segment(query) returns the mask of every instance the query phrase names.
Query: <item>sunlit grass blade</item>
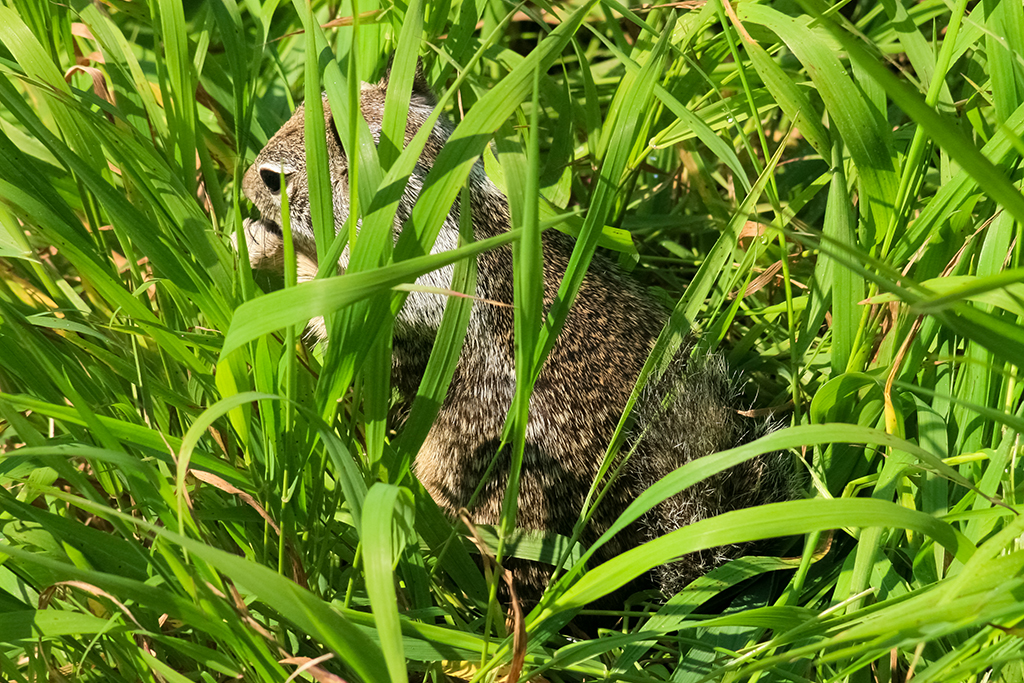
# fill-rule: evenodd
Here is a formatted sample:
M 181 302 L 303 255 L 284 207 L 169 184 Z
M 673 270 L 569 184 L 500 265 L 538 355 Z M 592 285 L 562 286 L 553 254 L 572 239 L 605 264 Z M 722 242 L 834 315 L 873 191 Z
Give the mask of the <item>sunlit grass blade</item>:
M 404 427 L 394 446 L 405 460 L 412 461 L 430 430 L 443 402 L 445 394 L 455 372 L 467 333 L 470 316 L 474 302 L 471 298 L 449 297 L 435 340 L 435 343 Z M 477 272 L 475 259 L 463 259 L 455 264 L 452 285 L 454 292 L 475 293 Z M 472 240 L 472 213 L 469 192 L 467 188 L 462 195 L 460 215 L 460 233 L 463 244 Z
M 739 15 L 743 20 L 763 25 L 775 32 L 804 64 L 812 67 L 808 71 L 831 119 L 841 133 L 857 169 L 857 177 L 863 188 L 862 215 L 868 232 L 862 234 L 867 246 L 876 245 L 888 223 L 889 213 L 896 194 L 898 183 L 890 132 L 880 112 L 864 97 L 818 29 L 811 26 L 807 19 L 793 20 L 766 5 L 742 5 Z
M 164 57 L 160 71 L 166 75 L 166 81 L 160 80 L 175 157 L 180 173 L 180 180 L 190 195 L 196 189 L 196 127 L 194 69 L 188 46 L 183 7 L 172 0 L 159 0 L 160 36 L 164 44 Z
M 654 45 L 642 49 L 646 60 L 640 72 L 620 85 L 621 96 L 631 102 L 631 106 L 622 110 L 622 119 L 611 123 L 622 128 L 625 133 L 612 142 L 602 163 L 596 190 L 575 247 L 571 256 L 557 294 L 548 311 L 548 318 L 538 340 L 534 368 L 535 377 L 539 373 L 543 359 L 550 353 L 581 284 L 596 247 L 597 237 L 613 206 L 619 184 L 634 143 L 633 134 L 651 98 L 662 69 L 664 56 L 668 48 L 668 40 L 676 17 L 669 13 L 667 28 Z
M 626 584 L 647 570 L 690 552 L 729 544 L 826 530 L 840 526 L 869 527 L 896 527 L 916 530 L 933 538 L 961 561 L 966 561 L 974 550 L 973 545 L 951 526 L 928 515 L 903 508 L 888 502 L 866 499 L 835 499 L 794 501 L 729 512 L 714 518 L 699 521 L 627 552 L 595 568 L 546 606 L 551 613 L 584 605 Z
M 411 495 L 408 490 L 377 482 L 367 493 L 362 533 L 364 566 L 366 570 L 367 591 L 373 608 L 374 617 L 383 652 L 392 683 L 401 683 L 408 680 L 405 664 L 392 570 L 405 539 L 405 530 L 398 525 L 403 516 L 410 516 L 413 510 Z
M 935 141 L 945 149 L 977 182 L 985 187 L 988 193 L 1019 221 L 1024 221 L 1024 196 L 991 161 L 986 158 L 971 141 L 966 138 L 958 127 L 933 108 L 928 106 L 920 95 L 895 77 L 873 57 L 869 56 L 858 42 L 826 19 L 825 24 L 836 39 L 841 42 L 853 60 L 884 88 L 886 92 L 903 111 L 925 129 Z
M 411 281 L 420 275 L 457 261 L 506 244 L 518 238 L 518 233 L 509 233 L 462 247 L 454 251 L 428 255 L 364 273 L 353 273 L 335 278 L 304 283 L 288 290 L 282 290 L 243 304 L 236 310 L 235 323 L 228 331 L 222 351 L 222 356 L 263 335 L 290 325 L 301 324 L 318 315 L 338 310 L 401 283 Z
M 460 123 L 437 158 L 424 186 L 411 218 L 396 246 L 396 259 L 406 258 L 425 246 L 433 244 L 443 220 L 476 159 L 487 144 L 491 132 L 512 113 L 530 90 L 534 70 L 538 68 L 544 70 L 566 46 L 577 28 L 597 0 L 590 0 L 577 9 L 541 42 L 525 61 L 485 95 Z

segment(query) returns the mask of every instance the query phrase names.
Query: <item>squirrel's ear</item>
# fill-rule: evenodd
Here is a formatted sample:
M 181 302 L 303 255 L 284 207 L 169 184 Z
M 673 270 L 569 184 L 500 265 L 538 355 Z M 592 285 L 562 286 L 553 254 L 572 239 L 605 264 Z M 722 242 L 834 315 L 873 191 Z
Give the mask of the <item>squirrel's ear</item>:
M 421 98 L 430 106 L 436 106 L 436 97 L 430 87 L 424 74 L 422 60 L 418 57 L 414 78 L 412 93 L 414 98 Z
M 432 107 L 436 105 L 436 98 L 427 81 L 424 71 L 422 58 L 418 56 L 415 70 L 412 89 L 412 101 Z M 382 90 L 386 91 L 390 82 L 394 58 L 393 54 L 390 59 L 384 75 L 378 85 Z

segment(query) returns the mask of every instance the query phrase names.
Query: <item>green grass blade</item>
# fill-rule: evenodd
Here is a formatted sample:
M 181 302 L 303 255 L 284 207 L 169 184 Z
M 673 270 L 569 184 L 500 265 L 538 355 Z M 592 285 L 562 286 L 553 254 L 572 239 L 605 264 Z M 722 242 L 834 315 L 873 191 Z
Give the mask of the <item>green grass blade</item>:
M 974 547 L 951 526 L 930 516 L 883 501 L 864 499 L 835 499 L 794 501 L 729 512 L 714 518 L 699 521 L 627 552 L 597 567 L 549 604 L 547 611 L 551 613 L 584 605 L 624 585 L 650 569 L 687 553 L 733 543 L 828 530 L 839 526 L 874 527 L 895 527 L 915 530 L 930 536 L 962 561 L 967 561 Z
M 421 275 L 464 258 L 468 258 L 518 239 L 518 233 L 509 233 L 466 246 L 450 252 L 428 255 L 368 272 L 348 274 L 335 278 L 304 283 L 288 290 L 282 290 L 243 304 L 236 310 L 233 323 L 227 333 L 221 355 L 225 357 L 238 348 L 261 336 L 290 325 L 301 325 L 313 317 L 338 310 L 398 284 L 412 281 Z
M 404 539 L 404 534 L 396 534 L 394 527 L 399 517 L 412 515 L 412 495 L 406 490 L 390 485 L 378 483 L 370 488 L 365 499 L 362 534 L 364 567 L 366 571 L 367 591 L 370 599 L 379 638 L 392 683 L 402 683 L 408 680 L 399 622 L 393 570 L 401 545 L 394 547 L 396 539 Z

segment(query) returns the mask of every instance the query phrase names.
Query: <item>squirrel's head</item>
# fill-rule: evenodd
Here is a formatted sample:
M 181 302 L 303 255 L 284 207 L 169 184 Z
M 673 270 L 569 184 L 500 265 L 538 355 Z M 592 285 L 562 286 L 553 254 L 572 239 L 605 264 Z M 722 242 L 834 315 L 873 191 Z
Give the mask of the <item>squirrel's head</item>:
M 267 143 L 243 177 L 242 190 L 260 214 L 260 218 L 247 220 L 245 226 L 251 266 L 279 271 L 282 261 L 282 193 L 287 193 L 291 231 L 298 260 L 300 279 L 306 279 L 316 272 L 316 248 L 310 213 L 307 175 L 304 106 L 300 104 L 291 117 Z M 331 177 L 335 231 L 341 231 L 349 214 L 349 165 L 325 94 L 322 99 L 325 118 L 328 162 Z M 361 85 L 361 111 L 375 142 L 379 144 L 388 83 L 387 76 L 378 83 Z M 436 101 L 418 67 L 408 112 L 405 144 L 409 142 L 433 111 Z M 442 118 L 434 127 L 414 175 L 426 174 L 450 133 L 450 124 Z M 409 182 L 408 197 L 396 218 L 396 231 L 406 218 L 419 190 L 420 182 Z M 343 269 L 347 263 L 347 247 L 338 265 Z
M 261 217 L 246 220 L 243 227 L 252 268 L 280 272 L 283 266 L 282 193 L 287 195 L 291 230 L 297 263 L 298 281 L 312 280 L 318 269 L 315 238 L 310 214 L 304 126 L 304 106 L 299 106 L 292 116 L 270 140 L 244 175 L 242 189 Z M 323 99 L 328 159 L 332 190 L 335 233 L 342 231 L 350 211 L 349 164 L 325 95 Z M 453 129 L 450 122 L 442 115 L 434 125 L 398 206 L 394 222 L 395 239 L 410 215 L 425 178 Z M 405 335 L 407 330 L 437 329 L 444 308 L 444 297 L 413 291 L 396 322 L 396 335 Z M 434 111 L 436 101 L 418 67 L 408 109 L 404 145 L 408 144 Z M 388 82 L 386 78 L 377 84 L 362 84 L 360 110 L 377 145 L 380 141 Z M 433 248 L 434 252 L 455 249 L 458 239 L 458 213 L 448 215 Z M 417 283 L 442 288 L 450 286 L 453 267 L 447 266 L 418 278 Z M 322 318 L 310 323 L 311 335 L 322 339 L 325 335 Z M 338 269 L 343 272 L 348 265 L 349 251 L 347 245 L 339 258 Z

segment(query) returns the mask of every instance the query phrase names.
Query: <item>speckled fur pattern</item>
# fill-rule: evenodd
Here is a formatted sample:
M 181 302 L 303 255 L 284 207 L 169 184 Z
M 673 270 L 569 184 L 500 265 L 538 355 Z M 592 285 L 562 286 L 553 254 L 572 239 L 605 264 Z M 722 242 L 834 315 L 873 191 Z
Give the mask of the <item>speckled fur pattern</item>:
M 598 254 L 592 265 L 531 397 L 517 524 L 521 527 L 570 535 L 635 381 L 668 315 L 632 278 Z M 715 357 L 693 363 L 685 347 L 660 382 L 648 387 L 634 411 L 634 426 L 622 453 L 633 452 L 626 466 L 598 509 L 582 540 L 594 541 L 641 491 L 684 463 L 754 438 L 762 427 L 737 413 L 733 387 L 723 361 Z M 465 506 L 495 454 L 514 389 L 513 309 L 480 302 L 473 305 L 467 338 L 444 404 L 414 463 L 415 473 L 438 504 L 452 516 Z M 300 280 L 314 277 L 316 256 L 307 198 L 302 106 L 263 149 L 245 175 L 242 188 L 262 216 L 244 223 L 252 267 L 281 269 L 279 173 L 285 173 Z M 600 560 L 690 523 L 732 509 L 784 499 L 790 495 L 789 458 L 779 455 L 760 458 L 713 477 L 661 504 L 602 550 Z M 444 296 L 414 291 L 396 319 L 392 382 L 411 401 L 420 382 L 446 300 Z M 477 164 L 471 175 L 472 219 L 478 240 L 509 230 L 509 205 Z M 654 579 L 668 596 L 696 577 L 743 551 L 730 547 L 693 554 L 656 570 Z M 484 300 L 512 303 L 512 250 L 505 248 L 479 255 L 477 296 Z M 417 198 L 424 178 L 452 129 L 443 116 L 435 127 L 401 201 L 394 225 L 396 239 Z M 340 230 L 348 214 L 348 165 L 324 99 L 336 226 Z M 553 230 L 543 234 L 545 306 L 552 303 L 572 250 L 573 239 Z M 478 523 L 497 523 L 507 480 L 507 455 L 501 459 L 470 513 Z M 387 82 L 362 87 L 362 112 L 375 138 L 379 138 Z M 408 142 L 432 111 L 436 101 L 418 75 L 411 102 L 406 137 Z M 519 592 L 528 600 L 536 600 L 548 578 L 547 569 L 515 562 Z M 460 209 L 457 202 L 443 224 L 434 253 L 455 247 Z M 417 283 L 450 287 L 451 268 L 424 275 Z M 324 337 L 323 321 L 311 321 L 311 335 Z M 342 272 L 348 261 L 347 249 L 337 265 Z

